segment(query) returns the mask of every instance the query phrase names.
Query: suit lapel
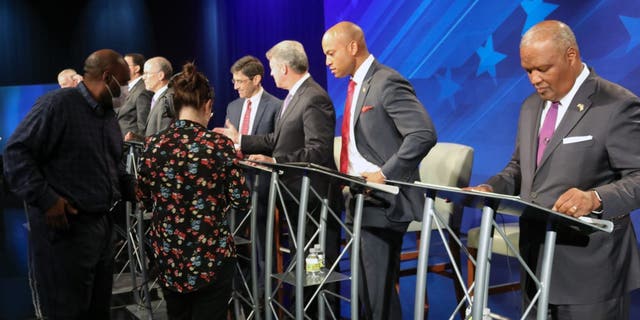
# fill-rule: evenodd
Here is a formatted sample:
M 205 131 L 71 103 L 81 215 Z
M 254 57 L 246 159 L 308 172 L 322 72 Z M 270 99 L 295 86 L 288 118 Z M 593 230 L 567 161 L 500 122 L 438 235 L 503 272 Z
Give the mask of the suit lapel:
M 571 131 L 588 111 L 592 104 L 592 102 L 589 98 L 594 92 L 596 83 L 591 75 L 594 75 L 593 70 L 590 75 L 581 86 L 572 100 L 569 105 L 566 112 L 553 135 L 545 151 L 538 167 L 542 167 L 553 151 L 560 145 L 562 141 Z
M 301 96 L 303 95 L 308 86 L 309 82 L 311 79 L 310 77 L 305 80 L 297 90 L 289 102 L 286 108 L 278 120 L 276 127 L 276 137 L 279 132 L 282 125 L 286 118 L 290 116 L 296 109 Z M 284 108 L 284 101 L 283 106 Z M 285 100 L 286 102 L 286 97 Z
M 267 103 L 267 97 L 263 92 L 263 94 L 258 105 L 258 109 L 256 111 L 256 116 L 255 116 L 253 125 L 252 130 L 252 134 L 257 134 L 261 120 L 262 116 L 263 118 L 264 111 L 266 108 L 265 104 Z
M 521 154 L 527 154 L 527 159 L 521 159 L 525 162 L 531 164 L 532 171 L 536 172 L 537 168 L 537 155 L 538 139 L 538 135 L 540 128 L 540 120 L 542 112 L 544 107 L 545 101 L 540 99 L 538 103 L 535 107 L 527 109 L 528 115 L 524 116 L 526 118 L 534 119 L 534 121 L 531 121 L 529 126 L 522 129 L 523 140 L 526 144 L 519 146 L 527 151 Z
M 354 115 L 353 123 L 356 124 L 358 120 L 366 97 L 369 91 L 370 84 L 372 79 L 373 75 L 378 67 L 378 62 L 374 61 L 368 71 L 366 76 L 365 76 L 364 80 L 359 89 L 358 98 L 355 106 L 352 106 L 352 108 L 355 107 L 353 115 Z

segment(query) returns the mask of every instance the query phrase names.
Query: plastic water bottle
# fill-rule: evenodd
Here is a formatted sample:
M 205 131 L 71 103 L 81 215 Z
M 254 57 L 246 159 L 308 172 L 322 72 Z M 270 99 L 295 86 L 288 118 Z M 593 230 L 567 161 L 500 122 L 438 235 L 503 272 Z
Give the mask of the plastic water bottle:
M 326 268 L 325 261 L 325 256 L 320 245 L 321 244 L 315 244 L 314 247 L 316 253 L 318 258 L 319 265 L 319 269 L 322 271 Z
M 319 278 L 319 270 L 320 272 L 319 264 L 320 266 L 319 261 L 317 253 L 315 248 L 311 248 L 305 260 L 305 267 L 307 278 L 308 280 L 313 281 L 317 281 Z

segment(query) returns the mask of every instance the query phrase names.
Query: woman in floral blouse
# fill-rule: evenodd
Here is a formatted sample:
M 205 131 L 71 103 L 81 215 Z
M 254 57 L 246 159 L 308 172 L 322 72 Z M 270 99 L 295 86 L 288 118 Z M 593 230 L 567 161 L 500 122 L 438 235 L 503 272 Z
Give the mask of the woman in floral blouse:
M 148 138 L 141 158 L 138 197 L 146 210 L 152 212 L 150 237 L 167 307 L 169 319 L 225 319 L 234 270 L 235 250 L 233 239 L 226 218 L 231 207 L 245 211 L 249 204 L 249 193 L 242 170 L 238 167 L 233 142 L 225 136 L 207 130 L 213 102 L 213 90 L 205 76 L 196 70 L 192 63 L 187 63 L 180 74 L 173 78 L 174 104 L 178 118 L 165 130 Z

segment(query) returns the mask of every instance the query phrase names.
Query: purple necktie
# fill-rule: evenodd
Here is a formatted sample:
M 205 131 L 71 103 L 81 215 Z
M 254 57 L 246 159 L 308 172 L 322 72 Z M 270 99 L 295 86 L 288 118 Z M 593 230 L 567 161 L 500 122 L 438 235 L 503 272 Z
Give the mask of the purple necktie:
M 290 94 L 288 95 L 287 95 L 282 106 L 281 113 L 281 118 L 284 113 L 292 97 L 292 95 Z
M 553 102 L 550 107 L 546 115 L 541 129 L 539 133 L 538 143 L 537 158 L 537 165 L 539 165 L 542 158 L 545 150 L 552 137 L 555 130 L 555 126 L 557 118 L 559 102 Z

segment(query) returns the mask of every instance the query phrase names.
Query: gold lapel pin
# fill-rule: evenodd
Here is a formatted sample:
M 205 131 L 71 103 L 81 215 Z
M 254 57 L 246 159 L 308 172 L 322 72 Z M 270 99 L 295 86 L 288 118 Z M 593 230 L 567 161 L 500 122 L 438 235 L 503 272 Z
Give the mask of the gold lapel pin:
M 366 88 L 364 86 L 362 89 L 362 93 L 365 93 L 366 92 Z
M 584 109 L 584 104 L 580 103 L 576 105 L 578 106 L 577 107 L 580 112 L 582 112 Z

